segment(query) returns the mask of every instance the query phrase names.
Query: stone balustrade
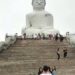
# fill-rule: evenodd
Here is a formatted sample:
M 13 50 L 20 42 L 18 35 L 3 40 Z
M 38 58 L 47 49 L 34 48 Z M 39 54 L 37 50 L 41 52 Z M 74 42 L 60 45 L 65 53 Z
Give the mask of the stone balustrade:
M 6 38 L 5 39 L 5 43 L 9 44 L 9 45 L 13 44 L 16 40 L 16 36 L 10 36 Z
M 8 44 L 7 44 L 4 42 L 0 42 L 0 52 L 2 52 L 2 51 L 7 49 L 9 47 Z
M 69 34 L 67 35 L 66 36 L 67 40 L 69 43 L 71 47 L 75 47 L 75 34 Z
M 4 49 L 3 48 L 4 42 L 0 42 L 0 51 Z
M 11 45 L 15 43 L 17 38 L 17 34 L 13 35 L 15 36 L 7 36 L 5 37 L 5 41 L 4 42 L 0 42 L 0 51 L 1 53 L 4 49 L 5 50 L 11 46 L 9 45 Z

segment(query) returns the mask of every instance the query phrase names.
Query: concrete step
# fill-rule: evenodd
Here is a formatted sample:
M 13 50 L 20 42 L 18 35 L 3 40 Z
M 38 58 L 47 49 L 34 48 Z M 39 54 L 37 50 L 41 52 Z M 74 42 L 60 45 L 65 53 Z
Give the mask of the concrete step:
M 58 47 L 52 47 L 48 46 L 50 47 L 46 46 L 48 47 L 45 46 L 43 47 L 38 47 L 40 48 L 36 47 L 12 47 L 5 52 L 11 52 L 9 51 L 14 52 L 33 52 L 31 51 L 36 52 L 34 51 L 38 52 L 36 51 L 43 52 L 51 52 L 49 53 L 54 52 L 55 53 L 57 51 Z M 73 53 L 74 52 L 75 54 L 75 50 L 73 49 L 71 49 L 67 47 L 67 52 L 72 52 Z M 60 47 L 60 52 L 64 53 L 63 52 L 64 47 Z
M 47 60 L 47 61 L 45 60 L 46 62 L 43 61 L 43 63 L 42 63 L 38 61 L 38 64 L 36 64 L 37 61 L 35 60 L 34 61 L 29 61 L 29 62 L 28 61 L 9 61 L 4 63 L 2 62 L 2 63 L 0 62 L 0 73 L 1 75 L 9 75 L 9 74 L 15 74 L 15 75 L 18 74 L 21 75 L 25 73 L 25 75 L 27 74 L 28 75 L 32 73 L 32 74 L 36 74 L 37 75 L 38 69 L 40 66 L 43 66 L 45 63 L 50 66 L 53 67 L 55 64 L 52 63 L 53 64 L 49 63 L 49 60 Z M 57 73 L 59 75 L 61 74 L 61 75 L 67 74 L 68 75 L 68 73 L 71 73 L 69 75 L 71 74 L 71 75 L 74 75 L 75 74 L 75 66 L 72 65 L 69 65 L 67 64 L 68 60 L 65 61 L 64 60 L 58 61 L 58 62 L 56 61 L 56 63 L 58 63 L 58 64 L 62 64 L 62 65 L 56 65 L 57 68 Z M 64 66 L 63 64 L 65 62 L 66 63 Z M 54 62 L 54 60 L 52 60 L 52 62 Z M 69 61 L 71 63 L 72 61 Z M 63 63 L 61 62 L 64 61 Z M 46 62 L 48 62 L 48 64 Z M 50 61 L 51 62 L 51 60 Z
M 71 48 L 65 39 L 63 42 L 57 41 L 57 42 L 53 40 L 17 40 L 15 44 L 11 46 L 8 50 L 4 50 L 3 53 L 0 54 L 0 74 L 3 75 L 37 75 L 38 69 L 40 66 L 47 65 L 52 66 L 50 67 L 56 66 L 57 68 L 57 75 L 75 75 L 75 48 Z M 66 47 L 68 48 L 68 55 L 66 59 L 63 58 L 63 48 Z M 61 59 L 58 62 L 57 57 L 56 51 L 59 46 L 60 48 Z
M 11 60 L 7 61 L 0 61 L 0 69 L 1 67 L 10 66 L 11 67 L 12 66 L 16 66 L 21 67 L 22 65 L 22 68 L 24 64 L 25 66 L 25 68 L 39 68 L 39 67 L 47 64 L 48 65 L 53 66 L 54 65 L 58 67 L 58 68 L 63 67 L 70 67 L 75 65 L 75 59 L 59 59 L 61 60 L 53 59 L 44 59 L 46 60 L 40 59 L 41 60 L 34 59 L 36 60 L 20 60 L 16 61 L 18 60 L 12 61 L 14 60 L 9 61 Z M 8 68 L 9 68 L 10 67 L 8 67 Z
M 22 50 L 24 51 L 18 50 L 20 51 L 13 51 L 5 52 L 0 55 L 0 60 L 2 58 L 6 58 L 12 60 L 18 60 L 31 59 L 48 59 L 46 58 L 53 59 L 57 59 L 57 55 L 55 51 L 52 52 L 48 51 L 44 50 L 46 51 L 40 51 L 36 50 L 38 51 L 34 51 L 30 50 L 32 51 L 28 50 L 26 51 Z M 71 58 L 71 59 L 75 58 L 75 53 L 73 52 L 68 52 L 67 58 Z M 61 56 L 61 58 L 63 58 L 63 54 L 64 53 L 60 52 Z
M 53 45 L 60 44 L 58 45 L 68 44 L 67 41 L 61 42 L 57 41 L 57 42 L 53 40 L 19 40 L 14 44 L 16 45 L 38 45 L 36 44 L 41 45 L 46 45 L 44 44 L 48 45 L 46 44 Z M 32 43 L 33 43 L 34 44 L 32 44 Z

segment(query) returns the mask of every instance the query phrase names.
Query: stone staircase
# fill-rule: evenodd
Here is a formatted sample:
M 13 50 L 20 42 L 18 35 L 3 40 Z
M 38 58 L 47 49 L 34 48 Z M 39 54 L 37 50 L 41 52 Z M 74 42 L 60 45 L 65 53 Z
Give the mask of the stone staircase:
M 2 51 L 4 52 L 0 54 L 0 74 L 3 75 L 37 75 L 38 71 L 38 69 L 40 66 L 47 65 L 52 66 L 50 67 L 56 66 L 57 68 L 57 75 L 75 75 L 75 48 L 74 48 L 69 47 L 69 45 L 66 41 L 65 39 L 63 42 L 57 41 L 57 42 L 53 40 L 41 40 L 43 39 L 39 40 L 33 40 L 29 39 L 25 40 L 21 39 L 17 39 L 16 43 L 11 46 L 10 47 L 9 49 Z M 68 51 L 68 55 L 66 59 L 63 58 L 63 48 L 66 47 L 67 47 Z M 59 46 L 60 50 L 61 58 L 58 62 L 57 57 L 56 51 Z

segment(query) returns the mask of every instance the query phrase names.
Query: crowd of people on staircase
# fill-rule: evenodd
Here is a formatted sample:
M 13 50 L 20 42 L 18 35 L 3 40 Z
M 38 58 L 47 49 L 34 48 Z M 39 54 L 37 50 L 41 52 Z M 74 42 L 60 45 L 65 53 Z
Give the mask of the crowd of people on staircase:
M 32 37 L 28 38 L 25 33 L 23 35 L 24 40 L 25 39 L 36 39 L 34 40 L 41 39 L 50 39 L 50 40 L 54 39 L 56 41 L 60 40 L 60 42 L 64 42 L 62 41 L 66 38 L 64 36 L 58 33 L 54 35 L 52 34 L 45 35 L 44 33 L 40 34 L 41 33 L 31 35 L 31 36 Z
M 39 68 L 38 75 L 56 75 L 56 67 L 55 66 L 52 68 L 49 67 L 51 66 L 44 65 L 42 69 L 42 67 Z
M 63 42 L 64 39 L 63 35 L 57 33 L 54 37 L 56 41 L 60 40 L 60 42 Z

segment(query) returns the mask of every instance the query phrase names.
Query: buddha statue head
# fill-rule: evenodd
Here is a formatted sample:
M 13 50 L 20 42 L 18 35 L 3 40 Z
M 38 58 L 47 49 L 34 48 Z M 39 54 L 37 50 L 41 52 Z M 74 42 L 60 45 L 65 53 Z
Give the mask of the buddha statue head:
M 32 5 L 34 10 L 44 10 L 46 3 L 46 1 L 44 0 L 32 0 Z

